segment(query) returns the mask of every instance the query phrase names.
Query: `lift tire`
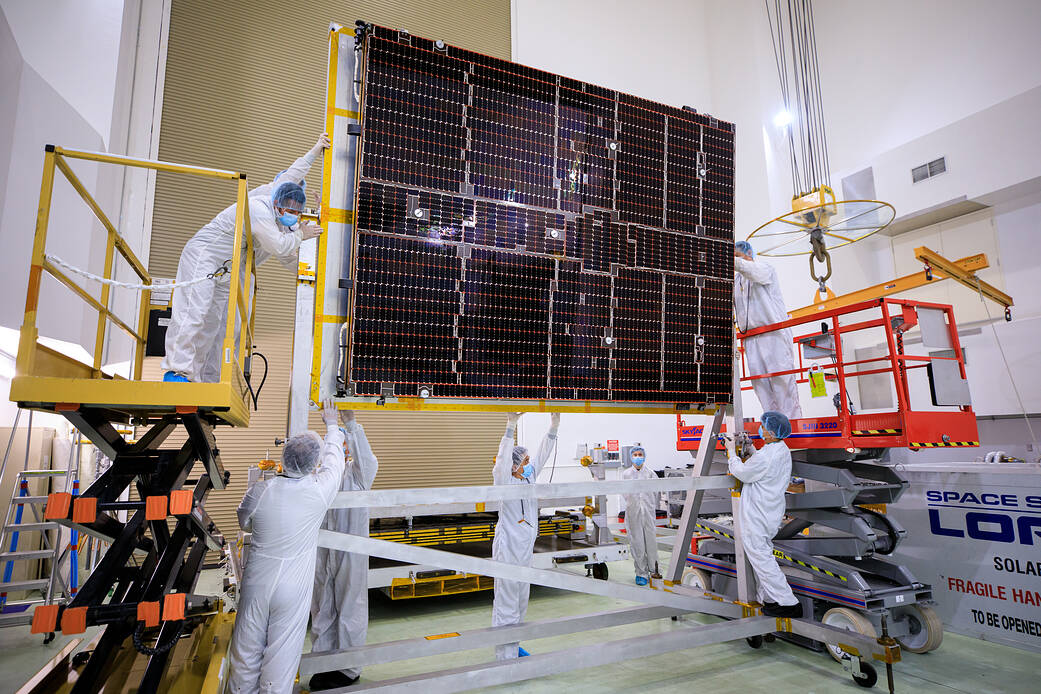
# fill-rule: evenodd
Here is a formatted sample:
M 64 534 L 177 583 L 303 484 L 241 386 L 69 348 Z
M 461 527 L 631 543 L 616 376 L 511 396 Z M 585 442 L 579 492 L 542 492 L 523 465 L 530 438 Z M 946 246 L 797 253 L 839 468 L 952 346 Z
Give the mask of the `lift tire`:
M 921 629 L 916 633 L 897 640 L 901 648 L 907 651 L 920 654 L 936 650 L 941 645 L 943 638 L 943 625 L 942 620 L 933 608 L 925 605 L 911 605 L 906 610 L 907 618 L 915 620 Z
M 871 621 L 857 611 L 843 607 L 838 607 L 827 610 L 820 620 L 823 624 L 856 632 L 877 640 L 877 633 Z M 826 643 L 827 650 L 837 662 L 842 662 L 842 651 L 834 644 Z
M 763 634 L 764 641 L 767 643 L 771 643 L 775 641 L 776 637 L 772 634 L 765 634 L 764 636 Z
M 762 635 L 757 635 L 750 637 L 746 637 L 746 641 L 751 648 L 756 649 L 762 648 L 764 643 L 764 639 Z
M 606 563 L 597 563 L 592 566 L 592 572 L 593 578 L 600 580 L 608 580 L 608 574 L 609 576 L 608 568 Z
M 697 568 L 688 568 L 684 573 L 681 581 L 682 585 L 695 588 L 699 588 L 705 591 L 711 591 L 711 574 L 704 570 Z
M 862 661 L 860 666 L 861 670 L 861 677 L 853 676 L 852 678 L 855 683 L 860 686 L 866 688 L 871 688 L 876 685 L 878 678 L 877 672 L 873 666 L 866 662 Z

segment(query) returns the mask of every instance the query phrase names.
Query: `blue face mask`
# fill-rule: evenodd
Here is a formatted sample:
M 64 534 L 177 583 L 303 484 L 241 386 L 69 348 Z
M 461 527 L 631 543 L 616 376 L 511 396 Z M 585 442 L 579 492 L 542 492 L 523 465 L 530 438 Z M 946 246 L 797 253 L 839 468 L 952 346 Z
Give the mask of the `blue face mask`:
M 762 425 L 760 425 L 758 429 L 758 434 L 765 442 L 765 431 Z
M 529 462 L 521 468 L 521 474 L 525 479 L 529 479 L 533 476 L 534 472 L 534 468 L 533 464 Z
M 633 457 L 632 460 L 632 464 L 637 468 L 641 468 L 645 461 L 645 459 L 641 457 Z
M 286 227 L 291 227 L 295 225 L 299 220 L 298 215 L 285 212 L 275 218 L 282 225 Z

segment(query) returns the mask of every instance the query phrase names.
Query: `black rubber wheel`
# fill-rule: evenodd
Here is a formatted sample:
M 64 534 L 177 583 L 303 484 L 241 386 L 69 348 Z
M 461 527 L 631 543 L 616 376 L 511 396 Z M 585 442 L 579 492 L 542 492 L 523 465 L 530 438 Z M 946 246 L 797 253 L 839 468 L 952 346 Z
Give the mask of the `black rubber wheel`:
M 764 639 L 762 635 L 755 635 L 757 636 L 747 637 L 746 641 L 750 647 L 754 649 L 758 649 L 762 647 L 764 643 Z
M 595 579 L 602 580 L 608 580 L 608 568 L 606 563 L 597 563 L 592 566 L 592 574 Z
M 72 666 L 78 667 L 86 664 L 89 660 L 92 654 L 92 651 L 80 651 L 73 656 L 72 661 Z
M 858 685 L 865 688 L 873 688 L 877 682 L 878 676 L 875 668 L 871 665 L 862 661 L 860 666 L 861 670 L 861 677 L 853 676 L 854 682 Z
M 775 641 L 776 637 L 772 634 L 767 634 L 763 636 L 763 637 L 766 643 L 771 643 Z

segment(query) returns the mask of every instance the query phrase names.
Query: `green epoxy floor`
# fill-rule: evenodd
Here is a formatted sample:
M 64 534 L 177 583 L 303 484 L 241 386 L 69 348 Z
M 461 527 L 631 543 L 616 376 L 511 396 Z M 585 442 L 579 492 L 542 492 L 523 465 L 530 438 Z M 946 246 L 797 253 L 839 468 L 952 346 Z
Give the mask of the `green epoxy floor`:
M 778 640 L 756 651 L 742 640 L 635 660 L 626 660 L 607 667 L 581 670 L 537 680 L 486 689 L 481 691 L 542 693 L 579 692 L 671 692 L 710 691 L 714 693 L 815 694 L 864 691 L 829 657 Z M 896 692 L 1000 694 L 1040 691 L 1041 655 L 948 633 L 940 650 L 927 655 L 904 654 L 904 661 L 896 665 Z M 486 627 L 490 622 L 492 593 L 488 591 L 460 596 L 392 602 L 381 593 L 370 593 L 369 643 Z M 40 636 L 29 636 L 29 626 L 0 629 L 0 692 L 13 692 L 60 650 L 70 638 L 61 636 L 45 647 Z M 716 622 L 715 618 L 696 616 L 677 622 L 663 620 L 523 643 L 532 654 L 685 628 L 683 624 Z M 532 621 L 615 609 L 632 605 L 626 602 L 534 586 L 527 616 Z M 363 672 L 363 680 L 384 679 L 484 662 L 494 657 L 492 648 L 369 667 Z M 631 562 L 610 564 L 611 581 L 632 582 Z M 196 593 L 213 592 L 221 584 L 218 572 L 205 572 Z M 880 683 L 873 691 L 884 691 L 884 671 L 880 671 Z

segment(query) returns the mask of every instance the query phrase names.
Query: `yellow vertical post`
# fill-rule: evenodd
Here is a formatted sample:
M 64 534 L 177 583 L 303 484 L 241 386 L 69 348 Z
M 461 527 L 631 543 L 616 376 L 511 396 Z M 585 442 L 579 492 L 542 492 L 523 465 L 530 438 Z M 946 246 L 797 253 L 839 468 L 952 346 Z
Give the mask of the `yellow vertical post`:
M 46 145 L 45 156 L 38 207 L 37 219 L 33 246 L 23 321 L 20 332 L 20 337 L 16 365 L 16 373 L 21 376 L 32 375 L 36 341 L 38 336 L 36 325 L 36 317 L 45 256 L 46 240 L 54 178 L 56 152 L 54 145 Z
M 140 339 L 136 340 L 136 346 L 134 354 L 134 360 L 132 376 L 133 380 L 141 380 L 143 363 L 143 359 L 146 347 L 150 304 L 150 291 L 146 290 L 140 293 L 140 303 L 137 330 Z
M 222 362 L 220 377 L 221 383 L 230 384 L 232 380 L 235 350 L 235 329 L 240 285 L 239 276 L 242 265 L 242 248 L 245 227 L 244 218 L 248 213 L 247 188 L 245 174 L 240 174 L 236 203 L 235 230 L 232 253 L 232 259 L 225 337 L 221 356 Z
M 94 353 L 94 361 L 95 377 L 99 377 L 102 361 L 107 317 L 103 312 L 99 312 Z M 103 272 L 104 279 L 111 279 L 113 267 L 115 240 L 113 232 L 108 232 L 106 236 L 106 248 Z M 103 283 L 101 289 L 100 304 L 109 310 L 110 285 Z
M 243 354 L 251 352 L 252 332 L 251 327 L 252 309 L 255 302 L 255 287 L 254 283 L 255 271 L 255 249 L 253 244 L 250 218 L 248 214 L 244 217 L 244 234 L 246 270 L 243 280 L 243 289 L 242 304 L 244 308 L 242 319 L 242 329 L 236 358 L 239 364 L 243 364 Z

